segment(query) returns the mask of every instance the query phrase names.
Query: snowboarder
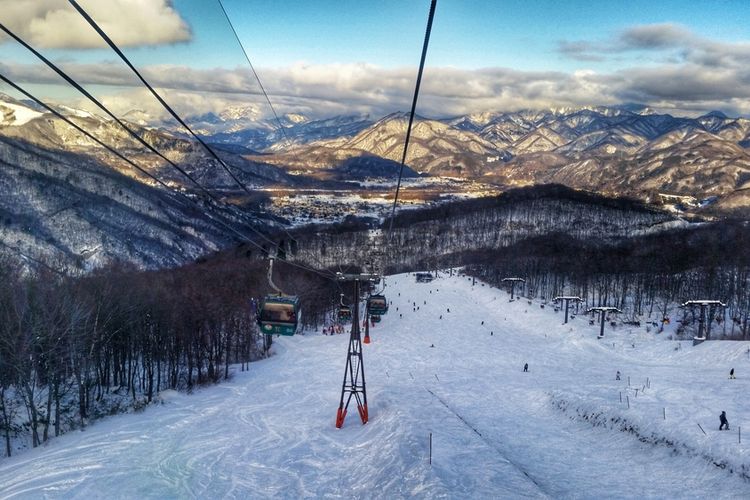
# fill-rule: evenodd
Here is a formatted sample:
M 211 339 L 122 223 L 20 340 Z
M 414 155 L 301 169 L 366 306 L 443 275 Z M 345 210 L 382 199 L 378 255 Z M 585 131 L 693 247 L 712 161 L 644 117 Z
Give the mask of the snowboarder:
M 732 379 L 736 379 L 735 375 L 734 374 L 734 368 L 730 369 L 730 371 L 729 378 Z
M 528 363 L 525 363 L 524 366 L 523 370 L 524 372 L 528 372 Z
M 616 373 L 616 380 L 621 380 L 621 374 L 619 370 Z
M 719 430 L 725 430 L 722 428 L 726 426 L 726 430 L 729 430 L 728 422 L 725 411 L 722 411 L 720 415 L 720 426 Z

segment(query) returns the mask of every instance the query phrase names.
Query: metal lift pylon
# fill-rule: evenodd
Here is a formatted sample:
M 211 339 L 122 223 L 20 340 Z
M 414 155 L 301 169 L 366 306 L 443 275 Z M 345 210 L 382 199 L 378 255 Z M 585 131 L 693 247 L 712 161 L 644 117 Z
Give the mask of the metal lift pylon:
M 342 428 L 352 397 L 356 400 L 358 411 L 363 424 L 367 423 L 369 418 L 367 404 L 366 387 L 362 353 L 362 344 L 360 332 L 359 316 L 360 288 L 361 281 L 376 281 L 379 276 L 372 274 L 358 274 L 348 275 L 337 273 L 337 279 L 341 281 L 353 281 L 355 286 L 355 297 L 352 315 L 353 319 L 348 349 L 347 359 L 342 387 L 341 396 L 336 418 L 336 428 Z

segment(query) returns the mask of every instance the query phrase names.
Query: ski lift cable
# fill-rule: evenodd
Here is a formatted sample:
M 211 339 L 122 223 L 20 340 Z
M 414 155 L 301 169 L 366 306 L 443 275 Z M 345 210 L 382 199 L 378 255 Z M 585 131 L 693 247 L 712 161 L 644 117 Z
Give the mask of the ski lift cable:
M 251 191 L 233 174 L 226 164 L 208 144 L 190 128 L 188 124 L 173 109 L 156 91 L 142 75 L 114 42 L 79 4 L 74 0 L 69 0 L 69 2 L 123 61 L 129 67 L 142 83 L 171 115 L 176 120 L 217 160 L 223 168 L 232 178 L 247 194 L 252 195 Z M 275 115 L 275 111 L 269 100 L 256 73 L 256 77 Z M 275 245 L 276 243 L 261 233 L 257 233 L 268 242 Z M 282 227 L 287 236 L 296 241 L 286 229 Z
M 222 167 L 241 188 L 249 195 L 253 194 L 231 171 L 227 165 L 209 145 L 199 136 L 190 127 L 156 91 L 148 82 L 119 48 L 84 9 L 74 0 L 69 0 L 69 2 L 123 61 L 133 72 L 158 101 L 171 115 L 176 120 L 219 162 Z M 275 245 L 276 243 L 250 226 L 253 231 L 268 242 Z M 287 235 L 292 236 L 285 231 Z
M 244 46 L 241 41 L 235 28 L 221 0 L 217 0 L 220 7 L 244 55 L 254 75 L 265 98 L 274 116 L 280 131 L 289 145 L 292 145 L 292 143 L 269 97 L 267 92 L 264 87 L 258 74 L 254 67 Z
M 231 171 L 227 165 L 209 145 L 199 136 L 195 133 L 192 129 L 156 91 L 148 82 L 119 48 L 111 39 L 77 2 L 76 0 L 69 0 L 69 2 L 123 61 L 133 72 L 157 100 L 171 115 L 181 125 L 196 139 L 211 156 L 217 160 L 222 167 L 230 176 L 249 196 L 253 194 L 243 182 Z
M 399 173 L 389 226 L 388 237 L 390 243 L 392 236 L 393 223 L 395 216 L 395 212 L 399 196 L 403 172 L 407 155 L 411 132 L 414 117 L 425 63 L 427 52 L 437 0 L 431 0 L 430 8 L 421 56 L 409 118 Z
M 241 49 L 246 60 L 272 113 L 278 126 L 278 130 L 280 131 L 288 145 L 292 146 L 293 144 L 284 127 L 260 78 L 259 75 L 251 61 L 247 52 L 223 4 L 222 0 L 217 0 L 217 1 L 238 44 Z M 294 241 L 298 241 L 286 229 L 282 227 L 282 229 L 286 235 Z M 319 266 L 321 263 L 317 258 Z
M 0 79 L 13 88 L 49 111 L 57 117 L 61 119 L 95 142 L 168 189 L 170 191 L 180 196 L 195 206 L 204 214 L 229 231 L 235 234 L 242 240 L 264 251 L 263 246 L 259 244 L 240 231 L 230 225 L 219 217 L 212 217 L 199 202 L 182 192 L 174 189 L 140 167 L 131 160 L 104 143 L 41 100 L 0 73 Z M 335 275 L 329 273 L 325 273 L 303 265 L 287 261 L 288 264 L 308 271 L 319 275 L 330 280 L 335 281 Z

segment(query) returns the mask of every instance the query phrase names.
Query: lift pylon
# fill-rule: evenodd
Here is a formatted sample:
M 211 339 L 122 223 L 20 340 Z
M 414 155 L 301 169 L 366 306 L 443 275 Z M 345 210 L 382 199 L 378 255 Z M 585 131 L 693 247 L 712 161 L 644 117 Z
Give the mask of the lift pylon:
M 515 285 L 518 283 L 525 283 L 525 279 L 517 277 L 506 277 L 508 278 L 504 278 L 500 281 L 504 282 L 509 283 L 511 288 L 511 302 L 514 298 L 514 293 Z
M 713 316 L 713 310 L 717 307 L 727 308 L 725 304 L 718 300 L 689 300 L 679 306 L 683 308 L 692 308 L 697 306 L 700 307 L 699 328 L 698 336 L 693 339 L 699 341 L 706 340 L 710 340 L 710 320 L 707 322 L 706 310 L 709 309 L 709 316 Z M 708 324 L 704 333 L 704 325 Z
M 598 336 L 599 340 L 604 337 L 604 326 L 606 318 L 606 313 L 611 312 L 618 313 L 622 313 L 622 311 L 615 307 L 607 306 L 598 306 L 587 309 L 587 313 L 599 312 L 600 316 L 600 333 Z
M 362 345 L 359 320 L 360 286 L 362 281 L 375 282 L 379 281 L 379 276 L 372 274 L 345 274 L 337 273 L 337 280 L 342 281 L 353 281 L 355 286 L 355 298 L 353 306 L 353 318 L 348 349 L 347 359 L 342 387 L 340 402 L 336 418 L 336 428 L 342 428 L 350 401 L 354 398 L 357 403 L 357 408 L 363 424 L 367 423 L 369 418 L 367 404 L 366 387 L 362 353 Z
M 570 301 L 573 301 L 577 303 L 583 302 L 581 298 L 577 296 L 558 296 L 552 299 L 556 303 L 562 300 L 565 302 L 565 317 L 564 324 L 567 324 L 568 320 L 569 306 Z

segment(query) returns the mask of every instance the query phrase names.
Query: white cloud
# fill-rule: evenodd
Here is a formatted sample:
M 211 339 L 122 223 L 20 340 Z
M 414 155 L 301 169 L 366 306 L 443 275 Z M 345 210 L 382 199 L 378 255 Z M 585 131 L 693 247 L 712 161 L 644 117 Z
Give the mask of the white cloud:
M 627 102 L 638 102 L 676 113 L 694 114 L 720 108 L 728 113 L 748 113 L 744 100 L 750 98 L 750 72 L 733 61 L 710 71 L 705 66 L 689 62 L 634 68 L 607 73 L 583 70 L 570 73 L 554 71 L 522 71 L 505 68 L 487 68 L 476 70 L 428 67 L 425 71 L 417 109 L 419 114 L 430 117 L 444 117 L 484 111 L 506 111 L 566 106 L 612 105 Z M 388 69 L 366 64 L 313 65 L 300 63 L 284 68 L 258 68 L 259 73 L 278 113 L 302 113 L 314 119 L 343 114 L 370 114 L 375 117 L 410 108 L 416 74 L 415 68 Z M 182 66 L 161 65 L 141 68 L 145 77 L 181 115 L 192 116 L 250 104 L 270 117 L 270 111 L 249 68 L 221 69 L 198 69 Z M 142 109 L 151 115 L 166 118 L 167 114 L 121 63 L 84 64 L 69 62 L 62 65 L 72 77 L 88 88 L 95 89 L 103 100 L 120 114 L 133 109 Z M 60 79 L 42 65 L 0 64 L 0 72 L 17 82 L 44 84 L 60 83 Z M 83 106 L 82 100 L 73 105 Z
M 117 44 L 123 47 L 144 46 L 185 42 L 191 39 L 190 28 L 173 7 L 170 0 L 80 0 L 79 4 Z M 100 37 L 66 0 L 0 0 L 0 21 L 23 39 L 35 47 L 48 48 L 84 49 L 105 47 L 105 43 Z M 0 42 L 8 40 L 0 37 Z

